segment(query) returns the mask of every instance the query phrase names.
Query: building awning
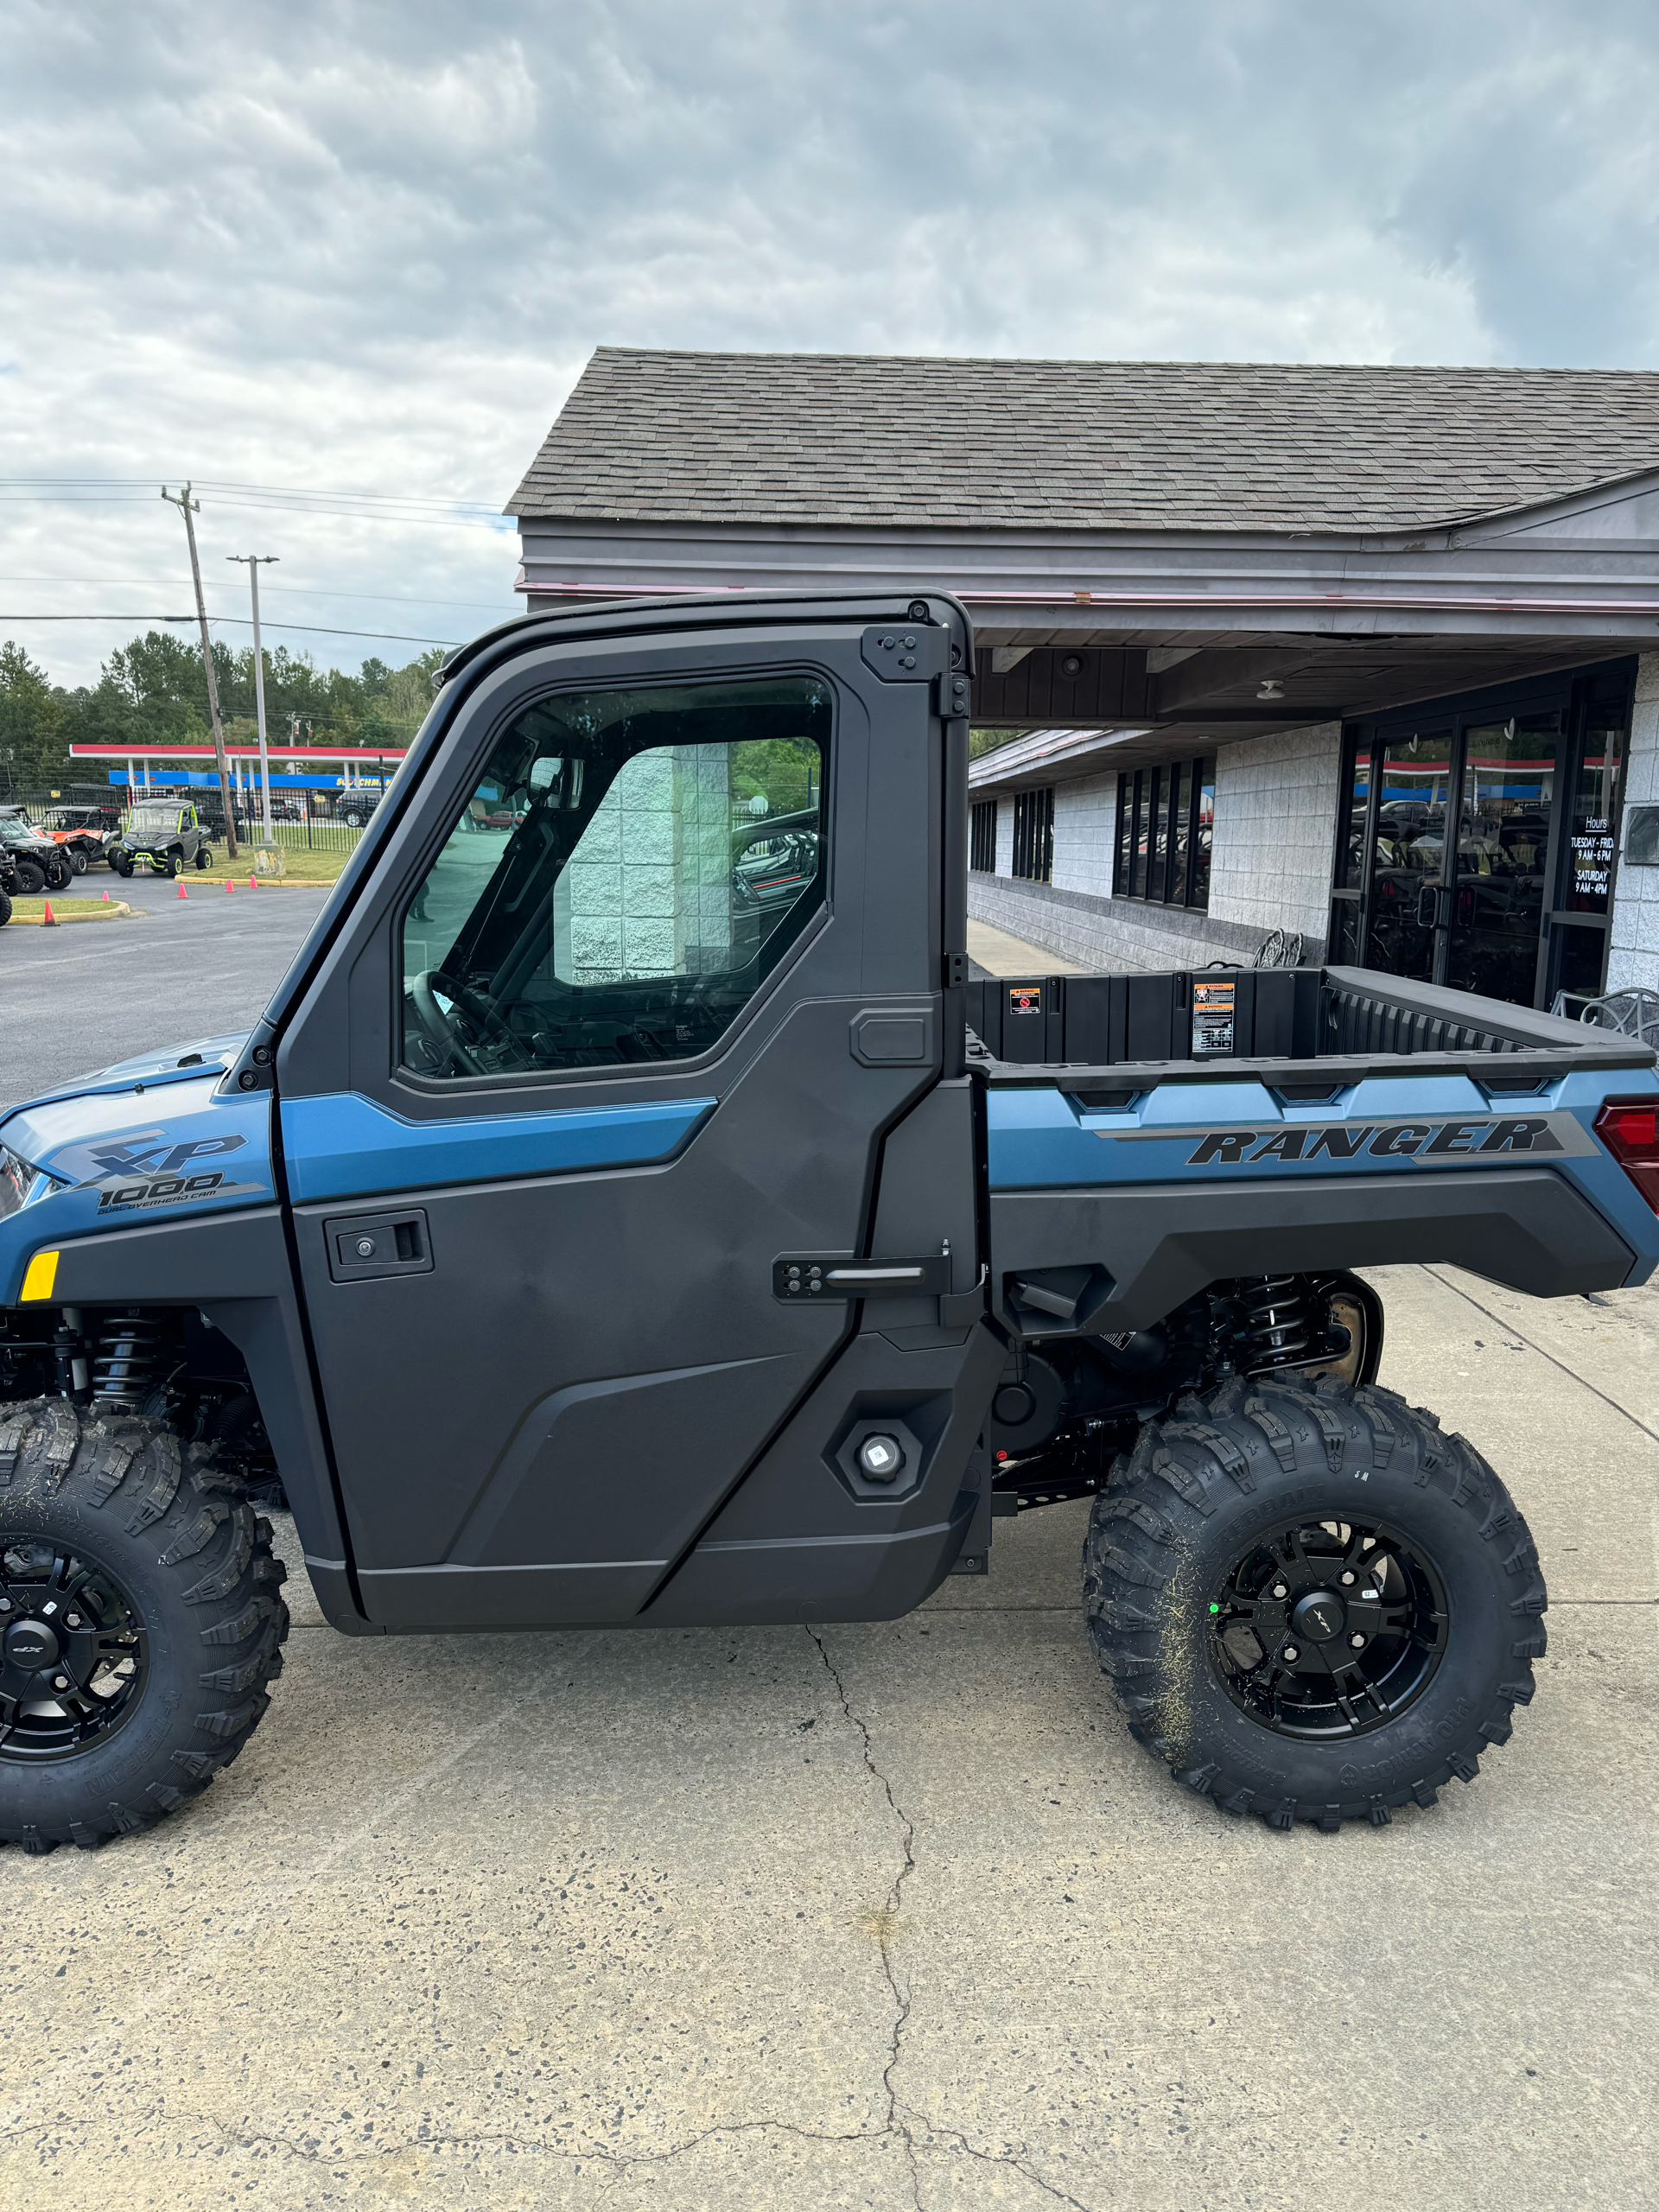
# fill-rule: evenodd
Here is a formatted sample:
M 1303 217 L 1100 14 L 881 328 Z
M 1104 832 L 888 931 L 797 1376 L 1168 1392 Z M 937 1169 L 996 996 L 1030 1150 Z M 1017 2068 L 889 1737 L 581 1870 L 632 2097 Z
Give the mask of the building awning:
M 608 347 L 595 354 L 508 507 L 519 518 L 526 606 L 686 591 L 946 588 L 965 601 L 982 645 L 972 709 L 982 724 L 1135 733 L 1148 758 L 1195 750 L 1659 645 L 1659 372 L 1023 361 L 672 353 Z

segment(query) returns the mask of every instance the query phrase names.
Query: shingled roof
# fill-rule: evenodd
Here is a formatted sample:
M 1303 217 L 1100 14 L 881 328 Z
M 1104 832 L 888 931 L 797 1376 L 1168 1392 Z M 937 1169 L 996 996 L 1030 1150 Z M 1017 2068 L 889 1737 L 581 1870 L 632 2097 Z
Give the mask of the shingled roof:
M 691 352 L 603 347 L 595 352 L 506 512 L 527 518 L 962 528 L 1133 528 L 1306 531 L 1417 529 L 1540 503 L 1659 467 L 1659 372 L 1128 362 Z

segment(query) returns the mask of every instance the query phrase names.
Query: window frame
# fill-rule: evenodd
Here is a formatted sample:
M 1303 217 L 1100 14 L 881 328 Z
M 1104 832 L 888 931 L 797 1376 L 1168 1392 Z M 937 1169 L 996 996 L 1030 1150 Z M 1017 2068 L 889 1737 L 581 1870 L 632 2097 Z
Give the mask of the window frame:
M 1118 772 L 1112 897 L 1141 904 L 1193 912 L 1208 912 L 1209 870 L 1205 868 L 1201 890 L 1197 881 L 1204 791 L 1215 790 L 1216 754 L 1206 752 Z
M 999 826 L 999 801 L 995 796 L 983 800 L 969 802 L 969 866 L 971 873 L 995 874 L 997 834 Z
M 400 1093 L 450 1112 L 484 1109 L 497 1094 L 576 1086 L 601 1088 L 654 1080 L 655 1086 L 702 1077 L 739 1046 L 758 1016 L 833 918 L 839 778 L 847 687 L 830 666 L 793 658 L 787 661 L 699 664 L 620 677 L 609 669 L 566 676 L 523 689 L 481 728 L 465 767 L 454 769 L 448 810 L 440 815 L 383 912 L 390 1005 L 385 1100 L 393 1104 Z M 438 1075 L 412 1066 L 401 1058 L 405 986 L 401 954 L 409 914 L 503 738 L 524 713 L 551 700 L 605 689 L 635 692 L 781 682 L 792 677 L 822 683 L 829 694 L 830 719 L 819 787 L 821 896 L 773 967 L 720 1035 L 697 1054 L 660 1061 Z
M 1052 883 L 1054 791 L 1053 785 L 1029 787 L 1014 794 L 1014 840 L 1010 874 L 1014 880 L 1045 884 Z

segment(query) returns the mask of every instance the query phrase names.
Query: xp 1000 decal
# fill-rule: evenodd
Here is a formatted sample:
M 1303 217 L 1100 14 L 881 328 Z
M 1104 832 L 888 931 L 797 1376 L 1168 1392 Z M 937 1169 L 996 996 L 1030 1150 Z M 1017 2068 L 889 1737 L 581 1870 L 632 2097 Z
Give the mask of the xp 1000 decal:
M 235 1132 L 177 1142 L 160 1128 L 126 1135 L 121 1141 L 91 1144 L 79 1148 L 80 1160 L 94 1171 L 76 1179 L 73 1189 L 99 1191 L 99 1216 L 177 1205 L 207 1198 L 271 1197 L 271 1186 L 264 1181 L 235 1181 L 235 1171 L 209 1164 L 245 1149 L 248 1139 Z

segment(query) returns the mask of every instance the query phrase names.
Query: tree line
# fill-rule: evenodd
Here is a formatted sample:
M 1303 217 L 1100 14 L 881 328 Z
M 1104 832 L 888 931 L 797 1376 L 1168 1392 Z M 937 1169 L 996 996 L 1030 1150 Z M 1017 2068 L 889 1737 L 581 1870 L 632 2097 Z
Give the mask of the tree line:
M 212 737 L 205 670 L 197 645 L 154 628 L 109 655 L 96 684 L 61 686 L 15 641 L 0 644 L 0 795 L 105 780 L 105 763 L 72 760 L 71 744 L 207 744 Z M 316 667 L 308 656 L 278 645 L 264 652 L 267 726 L 273 751 L 296 741 L 291 717 L 299 717 L 298 743 L 378 749 L 406 747 L 432 702 L 431 677 L 444 649 L 431 648 L 400 668 L 371 657 L 354 673 Z M 252 650 L 215 642 L 212 650 L 227 742 L 257 742 Z

